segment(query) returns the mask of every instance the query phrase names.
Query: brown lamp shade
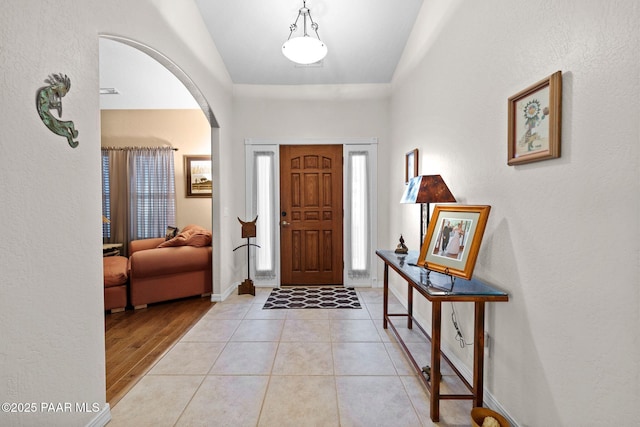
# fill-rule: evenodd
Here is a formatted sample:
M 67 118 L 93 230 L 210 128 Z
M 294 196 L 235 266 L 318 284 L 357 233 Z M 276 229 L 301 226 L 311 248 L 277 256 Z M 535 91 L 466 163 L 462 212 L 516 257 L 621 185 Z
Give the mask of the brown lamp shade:
M 456 202 L 455 198 L 450 191 L 440 175 L 422 175 L 411 178 L 401 199 L 401 203 L 433 203 Z

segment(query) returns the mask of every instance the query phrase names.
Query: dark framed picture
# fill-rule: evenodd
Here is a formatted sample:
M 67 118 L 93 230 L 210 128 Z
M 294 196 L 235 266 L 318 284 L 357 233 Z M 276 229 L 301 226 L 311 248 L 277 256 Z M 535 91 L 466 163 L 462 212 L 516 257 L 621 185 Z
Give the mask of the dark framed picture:
M 414 177 L 418 175 L 418 148 L 406 153 L 405 160 L 405 184 L 408 184 L 409 180 Z
M 424 240 L 421 249 L 417 264 L 435 271 L 466 279 L 471 279 L 480 247 L 491 206 L 481 205 L 450 205 L 446 206 L 436 205 Z
M 562 75 L 560 70 L 512 96 L 508 100 L 508 165 L 515 165 L 560 157 L 562 94 Z
M 199 197 L 212 197 L 212 180 L 211 155 L 184 155 L 184 164 L 186 187 L 186 197 L 190 197 L 194 198 Z

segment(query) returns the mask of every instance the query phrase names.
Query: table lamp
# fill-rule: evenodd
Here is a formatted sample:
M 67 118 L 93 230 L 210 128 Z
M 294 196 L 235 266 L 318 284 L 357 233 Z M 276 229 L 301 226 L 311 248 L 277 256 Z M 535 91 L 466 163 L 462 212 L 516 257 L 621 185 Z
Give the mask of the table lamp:
M 440 175 L 421 175 L 410 179 L 400 202 L 405 204 L 410 203 L 414 204 L 418 203 L 421 204 L 421 229 L 420 244 L 423 243 L 428 227 L 430 213 L 429 208 L 429 203 L 435 203 L 456 202 L 455 198 L 450 191 Z

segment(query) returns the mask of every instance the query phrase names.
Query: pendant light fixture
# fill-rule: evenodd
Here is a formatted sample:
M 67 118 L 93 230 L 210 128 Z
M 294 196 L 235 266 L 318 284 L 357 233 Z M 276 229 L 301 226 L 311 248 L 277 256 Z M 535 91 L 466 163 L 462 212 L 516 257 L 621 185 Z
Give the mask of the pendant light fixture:
M 306 0 L 303 0 L 303 7 L 299 9 L 298 15 L 294 23 L 290 25 L 290 33 L 287 41 L 283 44 L 282 49 L 283 54 L 290 60 L 296 63 L 306 65 L 320 61 L 327 55 L 327 47 L 320 39 L 318 33 L 318 24 L 314 22 L 310 14 L 310 10 L 306 6 Z M 297 23 L 302 15 L 303 21 L 303 36 L 292 37 L 297 28 Z M 307 33 L 307 17 L 311 24 L 311 29 L 316 33 L 316 38 L 310 37 Z

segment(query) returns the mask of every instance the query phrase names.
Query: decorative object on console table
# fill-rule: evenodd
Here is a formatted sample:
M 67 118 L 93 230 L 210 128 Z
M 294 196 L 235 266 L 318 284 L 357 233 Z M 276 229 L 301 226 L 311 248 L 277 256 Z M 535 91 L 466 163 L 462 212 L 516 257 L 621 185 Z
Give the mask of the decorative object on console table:
M 409 203 L 413 204 L 417 203 L 421 203 L 420 243 L 423 244 L 429 222 L 429 203 L 439 203 L 456 202 L 455 198 L 450 191 L 440 175 L 424 175 L 418 176 L 411 179 L 402 197 L 401 202 L 405 204 Z
M 212 197 L 212 178 L 211 155 L 184 155 L 184 165 L 186 184 L 186 197 L 192 198 L 201 197 L 205 198 Z
M 239 246 L 233 249 L 233 252 L 242 247 L 247 247 L 247 278 L 238 286 L 238 295 L 247 294 L 255 295 L 255 287 L 250 277 L 250 246 L 261 247 L 257 245 L 250 243 L 250 237 L 256 237 L 256 224 L 258 217 L 257 215 L 253 221 L 247 222 L 238 219 L 242 227 L 242 237 L 247 239 L 247 243 Z
M 562 94 L 562 71 L 558 71 L 548 77 L 512 96 L 508 100 L 508 165 L 514 165 L 560 157 Z
M 418 175 L 418 148 L 406 153 L 405 160 L 405 184 L 409 183 L 410 179 Z
M 434 220 L 430 222 L 426 238 L 422 246 L 417 264 L 430 270 L 470 280 L 472 275 L 490 210 L 490 206 L 484 205 L 479 206 L 465 205 L 459 205 L 443 206 L 437 205 L 434 210 Z
M 401 234 L 399 241 L 399 242 L 395 250 L 395 253 L 402 254 L 406 254 L 408 253 L 408 249 L 405 243 L 403 236 Z

